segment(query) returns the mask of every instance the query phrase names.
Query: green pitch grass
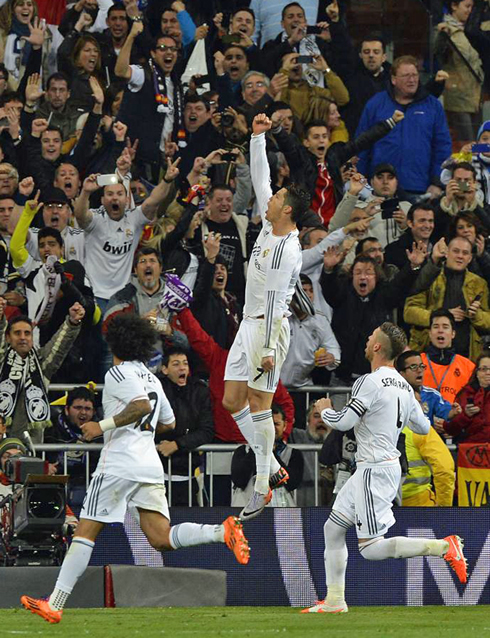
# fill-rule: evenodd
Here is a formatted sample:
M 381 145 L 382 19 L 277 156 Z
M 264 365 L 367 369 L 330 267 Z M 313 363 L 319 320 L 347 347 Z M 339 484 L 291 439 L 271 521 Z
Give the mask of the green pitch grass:
M 349 613 L 332 616 L 323 614 L 300 614 L 298 609 L 279 607 L 162 608 L 66 610 L 61 624 L 51 625 L 39 617 L 21 609 L 0 610 L 0 638 L 27 636 L 43 636 L 69 638 L 131 638 L 135 637 L 150 638 L 165 636 L 173 638 L 187 637 L 206 638 L 268 638 L 276 635 L 303 638 L 345 638 L 347 634 L 360 638 L 383 638 L 392 636 L 398 638 L 460 638 L 464 636 L 490 636 L 490 606 L 463 607 L 410 607 L 352 607 Z

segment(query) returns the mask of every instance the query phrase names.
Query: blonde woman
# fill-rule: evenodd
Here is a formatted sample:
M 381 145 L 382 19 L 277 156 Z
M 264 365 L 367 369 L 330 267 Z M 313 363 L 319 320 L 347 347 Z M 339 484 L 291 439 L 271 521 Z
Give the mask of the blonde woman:
M 56 57 L 57 49 L 63 39 L 58 32 L 47 27 L 43 21 L 38 19 L 38 9 L 35 0 L 10 0 L 0 8 L 0 60 L 5 66 L 9 73 L 9 88 L 16 90 L 24 73 L 28 58 L 32 51 L 42 49 L 42 60 L 41 65 L 43 77 L 47 79 L 49 75 L 57 70 Z

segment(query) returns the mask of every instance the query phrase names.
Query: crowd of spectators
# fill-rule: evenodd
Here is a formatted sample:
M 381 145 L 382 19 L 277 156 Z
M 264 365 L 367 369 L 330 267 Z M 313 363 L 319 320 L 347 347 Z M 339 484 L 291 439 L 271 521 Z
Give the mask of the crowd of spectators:
M 89 381 L 102 382 L 112 362 L 103 334 L 116 313 L 135 312 L 155 324 L 162 338 L 148 366 L 158 374 L 177 418 L 174 432 L 156 443 L 166 470 L 172 474 L 173 503 L 188 502 L 187 472 L 192 471 L 191 498 L 198 503 L 204 457 L 191 451 L 204 443 L 245 443 L 232 418 L 222 407 L 226 358 L 242 317 L 247 267 L 260 226 L 250 176 L 249 145 L 253 116 L 265 112 L 273 123 L 266 142 L 274 192 L 293 180 L 311 193 L 311 208 L 300 223 L 303 296 L 294 295 L 290 311 L 291 346 L 274 400 L 277 460 L 289 470 L 290 484 L 276 495 L 276 504 L 313 504 L 316 478 L 323 503 L 329 504 L 354 467 L 355 440 L 326 429 L 300 388 L 311 385 L 348 387 L 370 368 L 363 353 L 368 335 L 386 319 L 402 325 L 410 339 L 409 380 L 422 399 L 431 387 L 447 407 L 430 414 L 438 447 L 448 441 L 490 443 L 489 406 L 490 356 L 485 349 L 490 333 L 490 121 L 484 121 L 482 109 L 487 89 L 490 10 L 483 0 L 433 2 L 435 67 L 421 55 L 397 55 L 398 43 L 373 30 L 354 41 L 349 28 L 348 3 L 341 0 L 245 0 L 224 2 L 197 0 L 79 0 L 75 3 L 0 0 L 0 411 L 4 424 L 2 436 L 21 437 L 26 428 L 36 442 L 81 442 L 81 423 L 94 417 L 98 399 L 82 386 Z M 246 497 L 254 471 L 253 453 L 243 445 L 225 463 L 223 489 L 215 491 L 226 503 L 232 476 L 235 502 Z M 175 273 L 193 294 L 188 308 L 169 315 L 164 308 L 167 273 Z M 83 454 L 72 454 L 68 463 L 73 501 L 79 504 L 88 462 Z M 49 381 L 79 385 L 59 414 L 50 409 L 47 396 Z M 406 443 L 409 467 L 423 459 L 429 444 L 412 437 Z M 318 473 L 311 452 L 297 453 L 287 443 L 324 443 Z M 60 459 L 52 458 L 52 471 L 60 471 Z

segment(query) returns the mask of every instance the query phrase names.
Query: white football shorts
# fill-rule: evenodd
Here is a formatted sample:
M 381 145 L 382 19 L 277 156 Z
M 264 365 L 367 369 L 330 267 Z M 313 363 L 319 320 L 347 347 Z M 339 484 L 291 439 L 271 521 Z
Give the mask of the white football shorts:
M 392 511 L 392 504 L 397 494 L 401 478 L 401 469 L 400 464 L 398 460 L 380 464 L 359 463 L 355 472 L 339 491 L 332 510 L 340 513 L 350 522 L 355 525 L 358 538 L 366 539 L 383 536 L 396 521 Z
M 135 520 L 139 523 L 138 507 L 147 510 L 159 512 L 170 521 L 170 517 L 164 484 L 157 484 L 141 483 L 106 474 L 98 474 L 93 477 L 86 493 L 79 519 L 87 519 L 105 523 L 124 522 L 127 508 Z
M 277 345 L 274 369 L 270 372 L 261 374 L 259 369 L 261 365 L 263 348 L 265 341 L 265 319 L 244 318 L 241 323 L 237 334 L 228 355 L 224 377 L 225 381 L 246 381 L 249 387 L 265 392 L 274 393 L 279 381 L 281 369 L 286 357 L 289 348 L 290 334 L 288 318 L 283 318 Z

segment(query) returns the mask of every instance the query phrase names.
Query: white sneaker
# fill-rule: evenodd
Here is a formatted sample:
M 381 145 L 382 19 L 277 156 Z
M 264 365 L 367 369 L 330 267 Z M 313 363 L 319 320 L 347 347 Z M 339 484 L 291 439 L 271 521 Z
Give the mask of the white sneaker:
M 348 605 L 344 602 L 335 606 L 331 606 L 327 605 L 325 601 L 317 601 L 315 605 L 311 607 L 301 610 L 300 614 L 301 613 L 348 613 Z
M 260 514 L 272 498 L 272 492 L 270 488 L 267 494 L 262 494 L 254 491 L 247 505 L 241 510 L 239 517 L 242 522 L 253 519 Z

